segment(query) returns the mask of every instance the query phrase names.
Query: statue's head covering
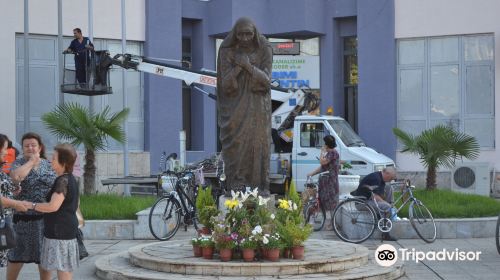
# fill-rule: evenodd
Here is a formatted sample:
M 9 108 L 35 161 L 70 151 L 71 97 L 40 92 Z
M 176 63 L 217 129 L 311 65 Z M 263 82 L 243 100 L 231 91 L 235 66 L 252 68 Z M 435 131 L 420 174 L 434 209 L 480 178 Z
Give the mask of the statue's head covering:
M 237 31 L 240 28 L 247 25 L 251 26 L 254 32 L 254 37 L 252 40 L 255 48 L 260 48 L 265 46 L 267 41 L 265 37 L 260 34 L 256 27 L 254 23 L 250 18 L 246 17 L 242 17 L 237 20 L 232 29 L 223 41 L 220 48 L 231 48 L 236 46 L 238 42 L 238 38 L 236 37 Z

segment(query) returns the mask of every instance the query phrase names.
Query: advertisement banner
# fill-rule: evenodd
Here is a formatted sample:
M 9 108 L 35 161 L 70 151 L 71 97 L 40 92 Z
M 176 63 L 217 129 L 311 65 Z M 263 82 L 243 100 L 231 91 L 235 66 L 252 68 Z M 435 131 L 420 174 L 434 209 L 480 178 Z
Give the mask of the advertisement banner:
M 304 87 L 314 89 L 319 89 L 320 85 L 319 70 L 320 72 L 319 63 L 319 56 L 303 56 L 281 55 L 275 55 L 273 59 L 272 80 L 279 80 L 280 86 L 284 88 L 299 88 Z

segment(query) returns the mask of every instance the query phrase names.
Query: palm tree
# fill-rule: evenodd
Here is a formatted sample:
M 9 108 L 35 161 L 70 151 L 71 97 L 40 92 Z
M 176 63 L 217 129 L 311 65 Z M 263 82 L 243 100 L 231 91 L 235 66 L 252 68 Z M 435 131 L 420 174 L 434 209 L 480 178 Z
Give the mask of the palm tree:
M 85 151 L 84 180 L 84 194 L 90 194 L 95 193 L 95 189 L 96 167 L 95 163 L 96 157 L 95 152 L 101 150 L 105 150 L 108 143 L 107 140 L 110 137 L 121 143 L 125 142 L 125 135 L 121 125 L 123 121 L 127 118 L 129 111 L 128 107 L 119 112 L 112 114 L 110 112 L 110 107 L 108 106 L 100 113 L 93 113 L 88 109 L 77 103 L 65 103 L 57 106 L 54 110 L 43 115 L 42 120 L 45 125 L 53 135 L 60 139 L 70 142 L 76 146 L 83 144 Z
M 479 155 L 479 145 L 474 137 L 468 135 L 457 131 L 448 126 L 443 125 L 439 125 L 435 127 L 424 131 L 420 135 L 416 136 L 411 135 L 397 128 L 393 128 L 393 132 L 402 143 L 403 145 L 401 152 L 407 152 L 415 154 L 419 156 L 422 164 L 427 168 L 426 186 L 427 190 L 434 190 L 436 187 L 436 169 L 443 166 L 450 168 L 454 166 L 456 160 L 462 157 L 472 160 Z

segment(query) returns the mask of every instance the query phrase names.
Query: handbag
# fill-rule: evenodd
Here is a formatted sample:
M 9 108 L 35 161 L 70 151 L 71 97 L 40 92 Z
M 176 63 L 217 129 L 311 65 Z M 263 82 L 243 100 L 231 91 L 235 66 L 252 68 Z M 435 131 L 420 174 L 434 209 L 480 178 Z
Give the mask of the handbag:
M 16 234 L 13 228 L 12 220 L 11 216 L 9 216 L 5 215 L 2 203 L 0 198 L 0 250 L 3 250 L 10 249 L 16 246 Z
M 85 247 L 83 242 L 84 238 L 83 236 L 83 232 L 78 228 L 76 237 L 78 245 L 79 253 L 79 259 L 81 260 L 89 255 L 88 252 Z

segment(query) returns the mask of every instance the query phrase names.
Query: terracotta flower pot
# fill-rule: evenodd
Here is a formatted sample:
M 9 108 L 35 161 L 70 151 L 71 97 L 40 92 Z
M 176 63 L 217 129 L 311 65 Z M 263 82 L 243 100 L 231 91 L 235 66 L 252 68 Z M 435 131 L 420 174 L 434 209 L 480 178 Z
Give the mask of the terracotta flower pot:
M 294 246 L 296 247 L 292 247 L 293 260 L 294 259 L 303 260 L 304 258 L 304 246 Z
M 245 262 L 250 262 L 254 260 L 255 254 L 255 249 L 251 249 L 247 248 L 246 249 L 242 249 L 242 255 Z
M 201 247 L 197 245 L 193 245 L 193 251 L 194 257 L 202 257 L 202 249 Z
M 279 261 L 280 251 L 280 249 L 278 248 L 274 248 L 270 249 L 267 249 L 267 259 L 274 262 Z
M 213 259 L 214 248 L 212 247 L 202 247 L 202 255 L 204 259 Z
M 232 249 L 224 248 L 223 248 L 219 250 L 220 260 L 224 262 L 230 261 L 232 257 Z

